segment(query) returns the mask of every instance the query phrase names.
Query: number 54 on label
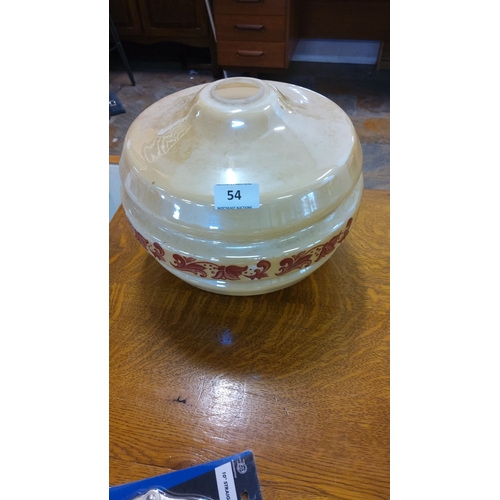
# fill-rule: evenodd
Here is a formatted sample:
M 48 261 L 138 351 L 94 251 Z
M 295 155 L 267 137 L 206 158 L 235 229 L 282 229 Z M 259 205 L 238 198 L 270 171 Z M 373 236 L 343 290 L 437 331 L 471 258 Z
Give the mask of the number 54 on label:
M 259 185 L 254 183 L 246 183 L 244 184 L 216 184 L 214 187 L 214 204 L 216 209 L 255 209 L 260 207 L 260 198 Z

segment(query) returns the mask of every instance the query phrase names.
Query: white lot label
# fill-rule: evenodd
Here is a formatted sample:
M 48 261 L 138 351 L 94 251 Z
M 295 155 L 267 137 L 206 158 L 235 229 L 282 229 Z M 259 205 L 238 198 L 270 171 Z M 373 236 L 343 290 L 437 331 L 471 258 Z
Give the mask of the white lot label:
M 260 204 L 259 184 L 247 183 L 245 184 L 216 184 L 214 187 L 214 201 L 216 209 L 254 209 L 259 208 Z

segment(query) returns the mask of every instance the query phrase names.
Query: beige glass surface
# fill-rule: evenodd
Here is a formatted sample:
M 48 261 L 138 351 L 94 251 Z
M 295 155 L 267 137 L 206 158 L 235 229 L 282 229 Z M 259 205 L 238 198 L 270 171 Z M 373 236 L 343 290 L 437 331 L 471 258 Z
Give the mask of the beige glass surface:
M 324 263 L 352 229 L 363 191 L 361 146 L 351 121 L 342 109 L 330 100 L 312 91 L 290 84 L 247 78 L 231 78 L 180 91 L 159 101 L 143 112 L 129 128 L 120 164 L 123 206 L 140 242 L 168 270 L 191 284 L 214 292 L 238 295 L 249 295 L 269 292 L 295 283 Z M 258 208 L 221 210 L 216 208 L 213 187 L 218 184 L 237 186 L 248 184 L 258 185 L 259 201 Z

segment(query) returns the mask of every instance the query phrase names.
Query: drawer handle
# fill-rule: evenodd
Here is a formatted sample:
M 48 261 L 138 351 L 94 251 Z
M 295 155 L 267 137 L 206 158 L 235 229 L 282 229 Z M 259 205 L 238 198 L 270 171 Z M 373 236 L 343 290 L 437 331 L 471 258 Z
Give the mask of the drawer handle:
M 262 51 L 242 50 L 238 50 L 237 53 L 238 56 L 251 57 L 260 57 L 264 55 L 264 52 Z
M 242 30 L 262 31 L 266 31 L 264 25 L 241 24 L 236 24 L 235 27 L 235 31 Z

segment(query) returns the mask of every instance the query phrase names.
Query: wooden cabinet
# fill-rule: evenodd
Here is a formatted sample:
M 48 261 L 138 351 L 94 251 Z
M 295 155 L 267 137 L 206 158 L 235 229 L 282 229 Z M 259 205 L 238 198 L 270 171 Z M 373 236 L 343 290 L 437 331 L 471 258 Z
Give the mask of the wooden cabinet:
M 109 6 L 110 8 L 110 14 L 116 29 L 120 37 L 124 38 L 129 35 L 136 36 L 142 35 L 143 32 L 136 0 L 110 0 Z
M 217 44 L 218 63 L 223 67 L 262 69 L 284 69 L 288 67 L 290 61 L 297 42 L 297 27 L 294 0 L 213 0 L 213 7 Z
M 194 0 L 138 0 L 138 4 L 143 23 L 144 33 L 147 36 L 185 37 L 204 38 L 208 37 L 209 33 L 208 15 L 204 1 Z
M 300 38 L 325 39 L 370 40 L 388 41 L 390 33 L 390 0 L 303 0 L 299 6 L 300 28 Z
M 334 39 L 357 40 L 376 40 L 381 42 L 377 67 L 389 69 L 390 21 L 390 0 L 304 0 L 300 3 L 299 10 L 300 27 L 299 34 L 301 39 Z
M 211 28 L 205 0 L 110 0 L 110 14 L 121 39 L 146 44 L 150 44 L 163 41 L 176 42 L 192 46 L 210 48 L 212 68 L 215 77 L 221 77 L 221 72 L 217 62 L 217 54 L 214 36 Z

